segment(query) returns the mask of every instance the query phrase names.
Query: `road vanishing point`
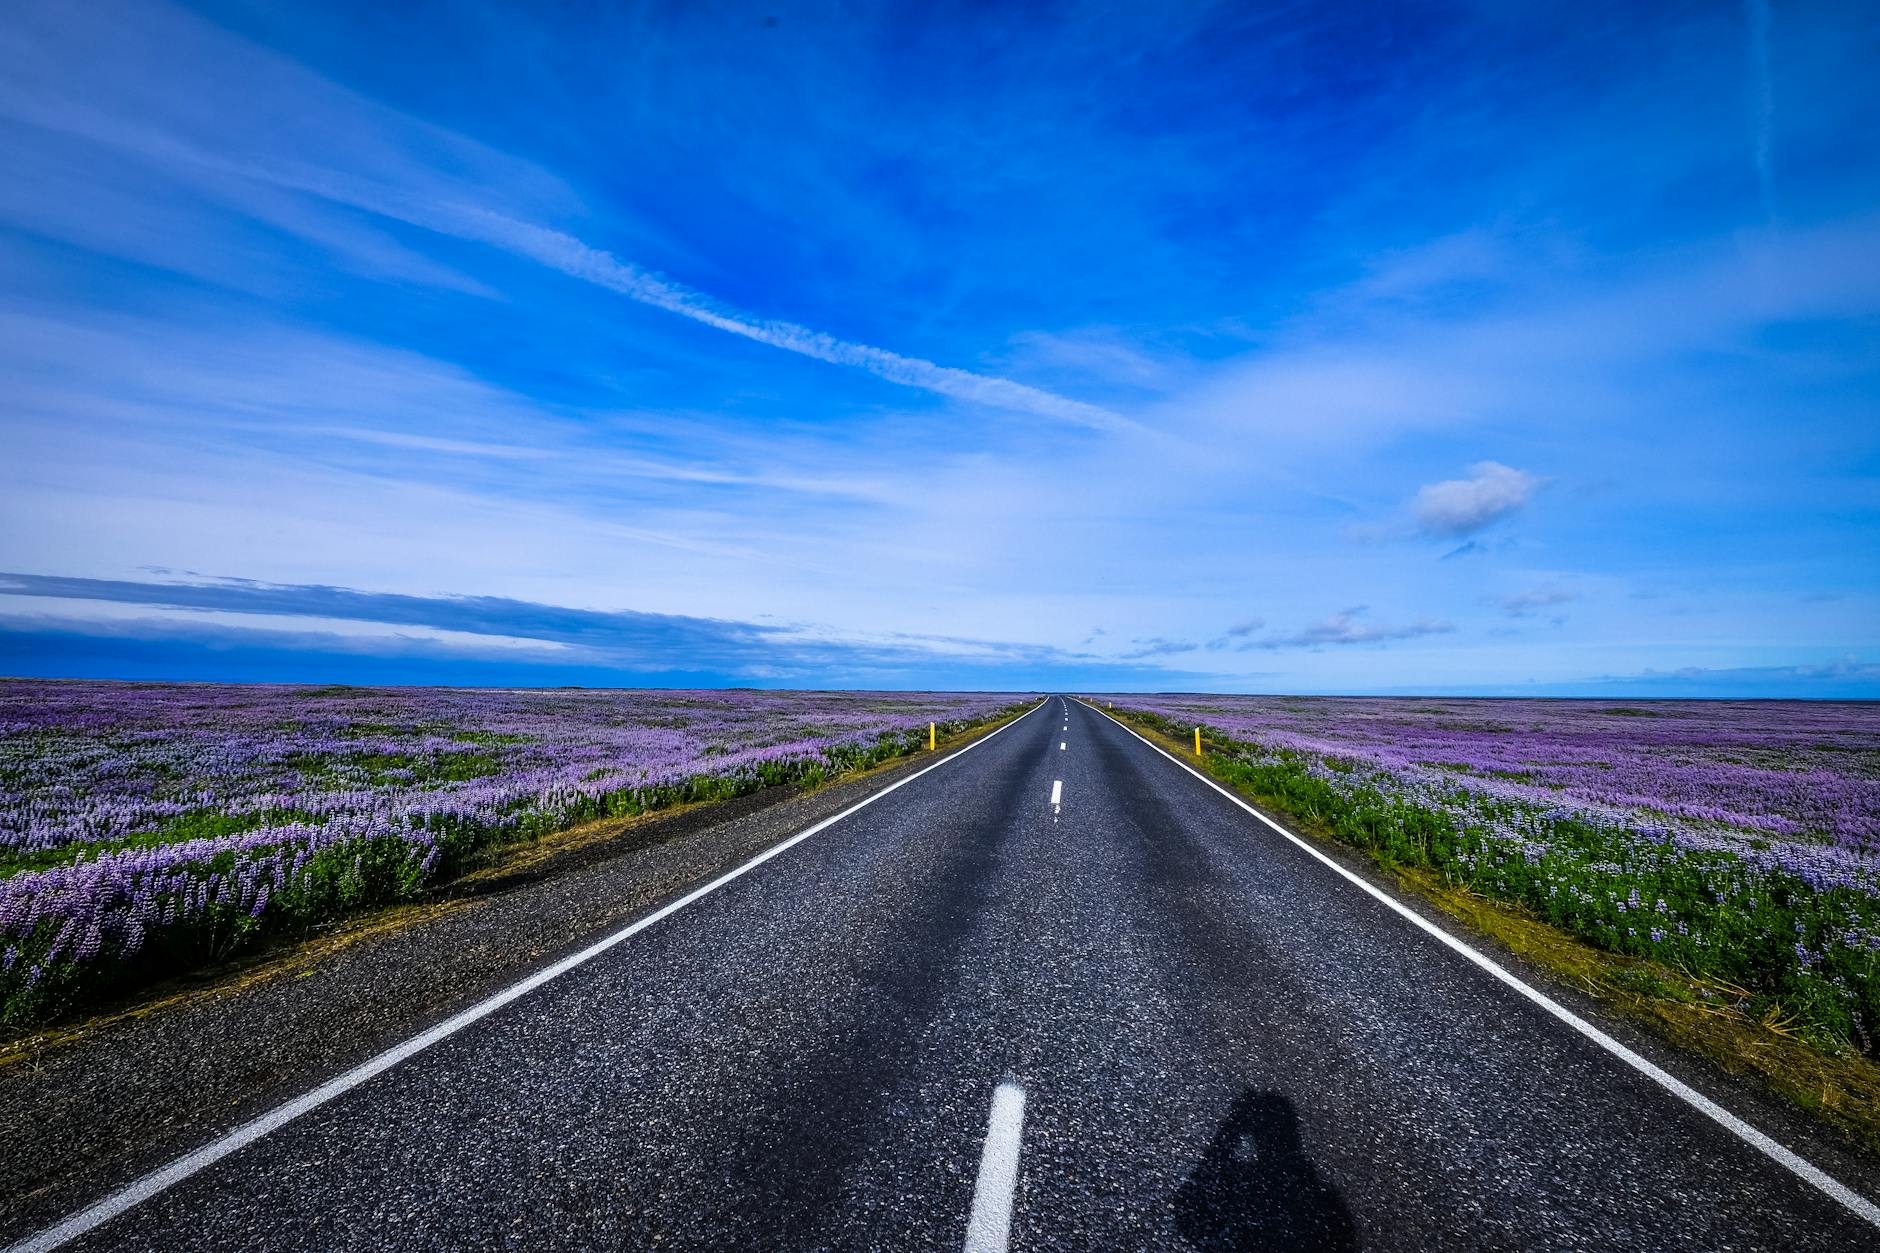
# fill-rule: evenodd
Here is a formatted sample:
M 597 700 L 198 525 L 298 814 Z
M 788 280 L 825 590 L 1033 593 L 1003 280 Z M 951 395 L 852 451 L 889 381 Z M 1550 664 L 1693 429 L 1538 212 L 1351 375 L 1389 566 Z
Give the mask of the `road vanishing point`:
M 1730 1102 L 1694 1065 L 1615 1037 L 1424 912 L 1261 815 L 1096 708 L 1054 696 L 1010 724 L 893 782 L 413 1036 L 237 1125 L 38 1232 L 12 1232 L 13 1249 L 663 1249 L 1266 1250 L 1427 1249 L 1848 1250 L 1880 1248 L 1880 1210 Z

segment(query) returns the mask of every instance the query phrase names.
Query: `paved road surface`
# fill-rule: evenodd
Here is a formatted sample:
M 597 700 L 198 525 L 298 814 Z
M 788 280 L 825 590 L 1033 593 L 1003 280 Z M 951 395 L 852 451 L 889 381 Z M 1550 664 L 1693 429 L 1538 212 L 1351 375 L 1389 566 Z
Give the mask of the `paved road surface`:
M 78 1237 L 72 1247 L 151 1250 L 276 1248 L 1047 1249 L 1855 1249 L 1880 1247 L 1877 1228 L 1439 943 L 1094 710 L 1055 697 L 1031 715 L 544 985 Z

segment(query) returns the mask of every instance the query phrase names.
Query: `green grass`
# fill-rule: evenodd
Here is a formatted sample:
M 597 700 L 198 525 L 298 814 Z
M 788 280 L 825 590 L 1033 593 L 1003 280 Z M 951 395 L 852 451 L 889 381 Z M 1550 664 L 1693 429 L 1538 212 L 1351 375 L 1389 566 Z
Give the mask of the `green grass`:
M 233 814 L 211 809 L 198 809 L 164 819 L 147 830 L 135 832 L 120 839 L 33 852 L 0 854 L 0 877 L 94 858 L 102 854 L 198 839 L 213 839 L 238 834 L 265 826 L 308 820 L 313 816 L 296 811 L 284 811 L 259 814 Z
M 501 823 L 435 814 L 426 827 L 438 850 L 434 865 L 425 866 L 423 851 L 411 841 L 391 835 L 330 845 L 306 859 L 289 882 L 272 890 L 266 909 L 256 912 L 241 901 L 215 902 L 184 923 L 152 929 L 135 959 L 84 965 L 68 960 L 48 962 L 38 980 L 28 984 L 16 973 L 0 981 L 0 1025 L 15 1029 L 46 1023 L 178 974 L 188 974 L 265 943 L 304 938 L 312 931 L 364 909 L 410 901 L 432 887 L 486 863 L 502 849 L 599 819 L 636 817 L 672 807 L 722 801 L 779 786 L 812 787 L 926 749 L 926 728 L 881 735 L 872 741 L 840 744 L 797 759 L 761 762 L 722 773 L 702 771 L 676 782 L 654 786 L 627 786 L 543 812 L 521 799 Z M 429 754 L 372 753 L 310 757 L 289 762 L 330 787 L 347 787 L 391 771 L 410 771 L 409 785 L 474 778 L 495 772 L 495 755 L 472 749 Z M 0 861 L 0 874 L 60 864 L 108 850 L 230 835 L 307 816 L 299 814 L 235 815 L 202 808 L 180 814 L 117 842 Z M 938 723 L 942 739 L 1012 718 L 1019 710 L 1007 707 L 983 719 Z M 232 870 L 238 853 L 226 851 L 194 866 L 204 878 Z M 27 959 L 51 941 L 50 931 L 21 944 Z
M 1351 760 L 1276 750 L 1213 733 L 1205 763 L 1213 774 L 1266 806 L 1293 815 L 1312 830 L 1363 850 L 1385 868 L 1409 867 L 1433 872 L 1443 884 L 1519 905 L 1552 926 L 1607 952 L 1657 961 L 1671 968 L 1745 989 L 1743 1009 L 1760 1017 L 1774 1013 L 1817 1047 L 1880 1054 L 1880 951 L 1838 937 L 1880 933 L 1880 899 L 1847 887 L 1818 891 L 1794 875 L 1750 863 L 1727 852 L 1683 850 L 1529 804 L 1470 792 L 1460 782 L 1444 806 L 1432 806 L 1377 785 L 1381 772 Z M 1191 728 L 1131 709 L 1129 717 L 1185 745 Z M 1502 832 L 1511 823 L 1532 834 L 1520 847 Z M 1315 765 L 1349 778 L 1334 782 L 1314 770 Z M 1806 964 L 1797 958 L 1797 945 L 1819 957 Z

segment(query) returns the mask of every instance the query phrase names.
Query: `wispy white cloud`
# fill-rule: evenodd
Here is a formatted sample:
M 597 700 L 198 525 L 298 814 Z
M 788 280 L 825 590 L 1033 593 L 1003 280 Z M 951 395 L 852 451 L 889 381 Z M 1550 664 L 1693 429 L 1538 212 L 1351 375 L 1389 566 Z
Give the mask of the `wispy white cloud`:
M 1246 651 L 1255 646 L 1253 637 L 1266 625 L 1264 618 L 1251 617 L 1240 620 L 1229 627 L 1219 636 L 1210 640 L 1207 647 L 1215 651 Z
M 253 203 L 252 183 L 293 191 L 510 252 L 635 301 L 758 343 L 962 401 L 1102 430 L 1129 428 L 1132 422 L 1116 412 L 1011 380 L 944 365 L 737 309 L 492 200 L 474 172 L 495 167 L 528 183 L 553 184 L 522 163 L 364 100 L 231 34 L 161 4 L 115 8 L 144 38 L 96 41 L 97 13 L 77 20 L 40 5 L 0 43 L 0 94 L 0 116 L 130 152 L 184 179 L 194 171 L 205 190 Z M 285 157 L 252 134 L 248 108 L 229 85 L 266 81 L 271 118 L 284 118 L 314 141 Z M 204 94 L 230 97 L 176 106 L 172 64 L 193 62 L 216 67 Z M 44 65 L 57 65 L 72 82 L 47 81 Z M 276 209 L 273 220 L 290 227 L 302 219 Z
M 267 635 L 302 642 L 318 638 L 326 648 L 350 652 L 377 652 L 422 649 L 462 655 L 568 661 L 579 655 L 575 647 L 562 641 L 487 631 L 459 631 L 413 622 L 382 622 L 309 613 L 249 613 L 234 609 L 182 607 L 160 603 L 123 603 L 85 598 L 20 594 L 16 582 L 0 574 L 0 630 L 51 631 L 101 637 L 143 639 L 204 639 L 236 634 Z
M 617 415 L 551 406 L 479 379 L 455 365 L 419 354 L 317 333 L 266 325 L 175 327 L 165 320 L 95 315 L 81 323 L 16 309 L 0 301 L 0 369 L 10 381 L 0 412 L 20 436 L 35 427 L 66 431 L 72 422 L 120 424 L 127 439 L 161 427 L 171 442 L 190 438 L 292 449 L 303 458 L 460 483 L 466 468 L 427 454 L 489 462 L 516 484 L 537 475 L 568 490 L 627 481 L 730 487 L 859 501 L 889 500 L 894 489 L 870 478 L 855 448 L 846 472 L 817 459 L 805 465 L 802 439 L 773 433 L 758 446 L 742 446 L 724 423 L 709 431 L 694 430 L 672 415 L 657 415 L 641 438 Z M 396 459 L 364 455 L 372 447 L 412 453 Z
M 697 291 L 626 262 L 567 233 L 479 209 L 426 206 L 408 213 L 415 223 L 509 250 L 642 303 L 753 341 L 828 363 L 858 368 L 895 383 L 983 405 L 1032 414 L 1097 429 L 1116 430 L 1135 425 L 1118 413 L 1010 380 L 971 372 L 841 339 L 785 320 L 762 319 L 729 307 Z
M 1454 632 L 1456 628 L 1449 622 L 1424 618 L 1413 622 L 1396 625 L 1359 620 L 1367 613 L 1367 606 L 1355 606 L 1331 615 L 1294 632 L 1250 641 L 1246 647 L 1267 650 L 1377 644 Z
M 345 587 L 273 584 L 246 579 L 187 576 L 155 580 L 108 580 L 0 572 L 0 633 L 54 633 L 123 640 L 191 640 L 215 646 L 302 648 L 323 652 L 465 656 L 549 666 L 578 665 L 625 672 L 704 668 L 728 678 L 796 679 L 865 673 L 919 672 L 940 665 L 989 670 L 1068 669 L 1090 682 L 1138 674 L 1140 669 L 1116 663 L 1186 649 L 1150 650 L 1117 660 L 1031 643 L 896 633 L 851 633 L 812 623 L 765 623 L 626 610 L 598 611 L 496 597 L 423 597 L 365 592 Z
M 1193 363 L 1164 346 L 1146 343 L 1116 327 L 1089 326 L 1060 332 L 1028 330 L 1013 337 L 1006 362 L 1033 376 L 1075 378 L 1149 395 L 1165 394 L 1180 383 L 1190 383 Z
M 1136 660 L 1175 655 L 1197 651 L 1200 646 L 1192 642 L 1166 639 L 1161 637 L 1132 640 L 1132 647 L 1117 655 L 1123 660 Z
M 1572 602 L 1578 598 L 1573 591 L 1557 586 L 1544 586 L 1525 589 L 1494 598 L 1493 603 L 1505 614 L 1511 617 L 1531 617 L 1542 611 Z
M 1488 226 L 1472 226 L 1462 231 L 1404 248 L 1390 250 L 1370 260 L 1362 277 L 1330 294 L 1325 303 L 1333 310 L 1356 310 L 1375 303 L 1414 305 L 1470 286 L 1501 286 L 1522 271 L 1525 260 L 1509 240 Z

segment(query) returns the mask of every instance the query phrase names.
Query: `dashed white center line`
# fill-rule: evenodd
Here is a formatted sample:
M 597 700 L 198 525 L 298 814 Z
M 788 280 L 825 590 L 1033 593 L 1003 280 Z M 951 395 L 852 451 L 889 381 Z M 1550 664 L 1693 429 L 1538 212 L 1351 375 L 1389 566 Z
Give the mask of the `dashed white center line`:
M 1013 1201 L 1017 1180 L 1026 1094 L 1023 1088 L 1009 1081 L 1000 1083 L 994 1094 L 964 1245 L 965 1253 L 1004 1253 L 1008 1250 Z
M 852 805 L 801 830 L 732 869 L 616 931 L 501 990 L 423 1032 L 393 1046 L 314 1089 L 256 1117 L 206 1145 L 186 1153 L 54 1225 L 4 1247 L 8 1253 L 41 1253 L 67 1244 L 332 1101 L 620 945 L 905 786 L 980 747 L 1044 706 L 1039 705 L 977 740 L 869 794 Z
M 1054 807 L 1061 803 L 1062 785 L 1061 780 L 1054 780 L 1051 792 L 1050 800 Z
M 1060 751 L 1064 751 L 1066 748 L 1066 742 L 1061 741 L 1060 746 Z

